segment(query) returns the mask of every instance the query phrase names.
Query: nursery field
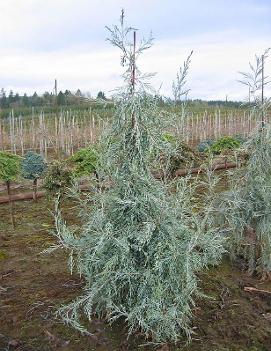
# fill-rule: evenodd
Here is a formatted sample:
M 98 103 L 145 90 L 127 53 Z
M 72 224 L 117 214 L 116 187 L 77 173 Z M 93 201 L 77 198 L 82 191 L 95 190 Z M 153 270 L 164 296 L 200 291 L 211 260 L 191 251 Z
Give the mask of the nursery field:
M 34 351 L 65 350 L 69 351 L 88 350 L 108 351 L 112 350 L 147 350 L 222 351 L 267 351 L 271 349 L 271 282 L 262 282 L 256 277 L 248 275 L 245 270 L 245 263 L 240 259 L 233 264 L 225 257 L 221 264 L 200 274 L 200 285 L 207 298 L 197 299 L 194 308 L 192 343 L 187 346 L 182 342 L 174 346 L 161 345 L 157 348 L 149 346 L 139 346 L 146 342 L 139 332 L 127 340 L 127 326 L 123 322 L 113 323 L 112 328 L 102 320 L 94 319 L 90 326 L 93 336 L 84 336 L 65 325 L 54 314 L 61 304 L 67 303 L 76 296 L 83 283 L 79 276 L 69 274 L 66 255 L 62 250 L 47 255 L 41 252 L 56 242 L 50 231 L 54 228 L 53 217 L 50 211 L 54 207 L 52 199 L 44 198 L 36 202 L 17 202 L 14 207 L 16 226 L 14 231 L 10 223 L 8 205 L 0 205 L 0 297 L 0 350 Z M 64 218 L 71 224 L 77 224 L 75 204 L 66 199 L 63 203 Z
M 119 24 L 107 28 L 109 42 L 120 51 L 123 85 L 111 101 L 103 101 L 102 107 L 74 110 L 57 109 L 51 113 L 32 111 L 31 115 L 18 115 L 12 111 L 0 121 L 0 351 L 98 350 L 103 351 L 271 351 L 271 218 L 270 214 L 271 192 L 271 99 L 265 96 L 265 87 L 268 83 L 264 69 L 270 48 L 255 58 L 255 64 L 249 64 L 251 73 L 242 73 L 242 82 L 249 90 L 249 102 L 237 109 L 189 110 L 186 82 L 193 50 L 180 67 L 172 84 L 172 98 L 165 99 L 156 94 L 148 79 L 153 75 L 139 71 L 137 60 L 153 43 L 153 35 L 138 41 L 136 29 L 127 25 L 122 9 Z
M 44 113 L 44 111 L 36 112 L 24 116 L 16 114 L 16 111 L 12 111 L 0 120 L 0 151 L 8 151 L 16 154 L 23 155 L 30 150 L 38 152 L 46 157 L 50 156 L 59 157 L 72 155 L 75 151 L 92 143 L 95 143 L 111 119 L 114 112 L 111 102 L 109 106 L 101 107 L 91 107 L 87 109 L 77 110 L 68 110 L 62 109 L 58 111 Z M 176 115 L 175 119 L 178 127 L 177 132 L 179 136 L 190 145 L 194 145 L 205 139 L 212 139 L 228 135 L 240 135 L 247 137 L 257 124 L 259 118 L 243 108 L 220 109 L 213 107 L 205 110 L 201 109 L 199 110 L 194 106 L 187 110 L 184 120 L 181 123 L 182 118 L 180 107 L 172 109 L 170 106 L 162 106 L 161 111 L 173 111 Z M 267 113 L 266 120 L 269 121 L 271 113 Z

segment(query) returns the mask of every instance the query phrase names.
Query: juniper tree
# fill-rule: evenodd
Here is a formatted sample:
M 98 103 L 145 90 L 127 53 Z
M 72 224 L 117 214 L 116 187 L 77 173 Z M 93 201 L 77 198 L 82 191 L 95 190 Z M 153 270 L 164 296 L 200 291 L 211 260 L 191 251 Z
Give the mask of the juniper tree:
M 232 180 L 232 185 L 230 190 L 219 195 L 219 206 L 217 202 L 215 207 L 220 209 L 215 213 L 217 224 L 223 226 L 228 237 L 228 250 L 233 258 L 239 255 L 243 256 L 247 260 L 248 266 L 248 270 L 251 274 L 256 271 L 262 275 L 262 278 L 271 278 L 271 215 L 270 211 L 271 195 L 271 131 L 270 126 L 266 124 L 262 129 L 256 130 L 245 146 L 249 156 L 246 167 L 234 173 Z
M 25 179 L 28 179 L 33 181 L 33 198 L 35 202 L 37 198 L 37 186 L 38 180 L 44 173 L 46 169 L 46 164 L 44 159 L 41 155 L 31 151 L 29 153 L 28 151 L 22 161 L 21 168 L 22 166 L 22 174 Z
M 109 41 L 121 50 L 125 85 L 117 91 L 115 98 L 116 112 L 108 132 L 99 164 L 99 174 L 103 174 L 103 179 L 110 181 L 111 187 L 106 191 L 100 191 L 93 197 L 92 206 L 85 215 L 86 221 L 77 232 L 70 229 L 58 212 L 56 219 L 56 235 L 59 240 L 59 246 L 70 252 L 71 270 L 75 268 L 86 279 L 82 296 L 59 310 L 65 321 L 84 333 L 89 334 L 88 328 L 80 323 L 81 312 L 89 319 L 95 314 L 112 322 L 122 317 L 126 320 L 130 334 L 138 330 L 155 342 L 176 341 L 183 332 L 190 336 L 190 320 L 192 316 L 193 297 L 197 294 L 197 273 L 209 264 L 216 264 L 223 251 L 220 237 L 215 229 L 210 227 L 206 217 L 201 217 L 192 206 L 192 184 L 184 179 L 175 183 L 165 183 L 155 180 L 152 174 L 152 166 L 158 159 L 162 144 L 162 120 L 157 98 L 150 93 L 147 75 L 141 73 L 137 66 L 137 59 L 152 43 L 152 39 L 142 40 L 139 46 L 135 47 L 135 40 L 131 43 L 128 37 L 135 32 L 133 28 L 125 26 L 123 12 L 120 25 L 109 28 L 110 36 Z
M 242 73 L 244 80 L 241 82 L 249 87 L 252 99 L 252 113 L 261 118 L 254 132 L 244 146 L 249 156 L 245 169 L 235 173 L 232 180 L 233 185 L 231 190 L 224 193 L 220 198 L 220 209 L 218 218 L 221 225 L 225 225 L 225 229 L 228 233 L 229 252 L 234 256 L 238 255 L 242 255 L 247 259 L 249 272 L 259 271 L 263 278 L 271 278 L 271 215 L 270 211 L 271 195 L 271 128 L 269 124 L 265 122 L 267 109 L 270 107 L 270 98 L 264 98 L 263 93 L 263 88 L 268 82 L 263 73 L 264 61 L 267 57 L 269 49 L 260 56 L 255 56 L 255 63 L 250 65 L 250 73 Z

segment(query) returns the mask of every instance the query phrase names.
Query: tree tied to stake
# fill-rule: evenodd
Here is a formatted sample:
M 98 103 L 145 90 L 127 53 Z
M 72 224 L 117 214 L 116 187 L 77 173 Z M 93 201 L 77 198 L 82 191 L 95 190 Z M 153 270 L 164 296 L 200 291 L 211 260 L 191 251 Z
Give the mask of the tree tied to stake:
M 25 179 L 33 180 L 33 198 L 35 202 L 37 199 L 37 189 L 38 179 L 41 178 L 44 173 L 46 169 L 46 164 L 44 159 L 41 155 L 31 151 L 29 153 L 28 151 L 22 161 L 22 174 Z
M 260 121 L 254 132 L 244 146 L 249 156 L 246 168 L 235 173 L 233 179 L 233 185 L 231 190 L 219 195 L 219 199 L 220 204 L 215 206 L 219 209 L 219 215 L 215 214 L 216 220 L 222 226 L 224 226 L 228 235 L 228 244 L 230 253 L 234 257 L 241 255 L 247 260 L 248 270 L 252 275 L 256 270 L 262 277 L 262 279 L 271 279 L 271 215 L 270 211 L 271 195 L 271 127 L 266 121 L 266 113 L 271 103 L 271 99 L 264 96 L 264 88 L 268 83 L 268 77 L 264 75 L 264 62 L 268 55 L 270 49 L 267 49 L 262 56 L 255 56 L 255 64 L 250 64 L 250 73 L 242 73 L 244 79 L 242 83 L 247 85 L 253 98 L 252 106 L 253 108 L 252 113 L 256 113 L 260 115 Z
M 256 130 L 245 146 L 250 156 L 245 170 L 242 169 L 234 174 L 232 181 L 232 186 L 231 190 L 219 195 L 219 205 L 216 204 L 219 214 L 215 213 L 217 224 L 225 228 L 228 238 L 228 249 L 234 259 L 239 255 L 243 256 L 247 261 L 249 273 L 257 272 L 261 275 L 262 279 L 271 279 L 271 216 L 270 212 L 271 192 L 271 130 L 270 125 L 265 124 L 263 128 Z
M 85 214 L 86 221 L 77 232 L 70 229 L 62 218 L 60 212 L 56 216 L 56 236 L 60 241 L 58 247 L 68 250 L 70 254 L 69 264 L 72 270 L 76 269 L 85 279 L 84 295 L 59 310 L 65 321 L 84 333 L 89 334 L 88 329 L 80 323 L 80 314 L 83 313 L 90 320 L 93 314 L 112 322 L 122 317 L 127 323 L 130 334 L 138 330 L 144 333 L 146 338 L 158 343 L 177 340 L 183 332 L 189 337 L 191 330 L 189 325 L 192 315 L 193 297 L 198 293 L 196 273 L 208 265 L 217 263 L 223 251 L 222 241 L 216 229 L 209 226 L 208 218 L 195 210 L 192 203 L 193 195 L 193 187 L 186 178 L 174 183 L 165 183 L 155 180 L 151 172 L 153 163 L 158 160 L 163 144 L 163 117 L 158 106 L 158 98 L 151 94 L 150 86 L 146 78 L 150 76 L 141 73 L 137 66 L 137 59 L 152 44 L 152 39 L 143 40 L 137 48 L 128 40 L 134 29 L 124 25 L 124 13 L 121 14 L 120 26 L 109 28 L 111 43 L 122 50 L 122 63 L 126 69 L 124 75 L 125 86 L 118 89 L 115 97 L 116 109 L 112 124 L 103 140 L 103 152 L 100 159 L 98 172 L 106 182 L 108 178 L 112 185 L 107 191 L 98 191 L 93 199 L 91 207 Z
M 20 173 L 20 171 L 21 157 L 20 157 L 16 155 L 5 152 L 0 152 L 0 179 L 4 182 L 5 182 L 9 199 L 11 220 L 13 228 L 15 227 L 15 223 L 13 211 L 13 203 L 11 198 L 11 194 L 10 185 L 12 181 L 16 181 Z

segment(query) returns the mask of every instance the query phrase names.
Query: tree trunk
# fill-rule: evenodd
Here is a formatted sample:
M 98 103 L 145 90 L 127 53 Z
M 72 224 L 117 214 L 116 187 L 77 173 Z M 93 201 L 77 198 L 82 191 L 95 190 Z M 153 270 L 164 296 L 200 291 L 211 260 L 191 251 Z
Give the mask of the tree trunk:
M 33 199 L 36 203 L 37 199 L 37 183 L 38 181 L 36 177 L 33 182 Z
M 7 181 L 6 184 L 9 201 L 10 211 L 10 216 L 13 229 L 15 229 L 15 223 L 13 211 L 13 202 L 11 196 L 10 185 L 10 181 Z

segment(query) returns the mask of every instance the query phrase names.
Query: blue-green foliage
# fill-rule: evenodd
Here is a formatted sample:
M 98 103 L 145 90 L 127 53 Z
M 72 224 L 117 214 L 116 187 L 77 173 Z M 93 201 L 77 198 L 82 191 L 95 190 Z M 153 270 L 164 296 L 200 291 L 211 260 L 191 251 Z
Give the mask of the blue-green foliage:
M 246 139 L 243 135 L 238 135 L 240 134 L 236 135 L 235 134 L 235 139 L 241 143 L 239 144 L 242 144 L 246 142 L 247 141 L 247 137 Z
M 197 148 L 199 152 L 208 152 L 213 144 L 214 144 L 214 140 L 208 139 L 203 141 L 198 145 L 198 147 Z
M 131 79 L 134 56 L 128 35 L 133 29 L 124 27 L 122 14 L 121 21 L 121 28 L 116 27 L 110 28 L 110 41 L 121 49 L 126 70 L 123 75 L 126 83 L 118 92 L 116 99 L 117 108 L 108 131 L 102 139 L 103 151 L 100 156 L 98 172 L 105 187 L 109 182 L 110 186 L 106 191 L 101 191 L 102 187 L 92 194 L 92 201 L 87 206 L 83 205 L 81 214 L 85 221 L 77 230 L 66 225 L 59 212 L 56 216 L 56 236 L 59 240 L 59 247 L 70 251 L 70 267 L 77 270 L 84 279 L 85 283 L 83 295 L 61 309 L 60 313 L 65 321 L 84 333 L 89 334 L 88 327 L 82 326 L 79 319 L 82 311 L 89 320 L 93 314 L 99 317 L 105 317 L 110 323 L 121 317 L 127 322 L 130 334 L 137 331 L 142 332 L 148 340 L 156 342 L 176 342 L 182 333 L 191 334 L 190 322 L 192 314 L 193 300 L 198 291 L 197 276 L 207 265 L 217 263 L 224 251 L 218 228 L 210 227 L 208 219 L 208 202 L 200 214 L 193 202 L 195 192 L 189 178 L 168 182 L 158 182 L 152 175 L 153 166 L 162 152 L 166 157 L 165 163 L 171 162 L 169 151 L 175 152 L 175 146 L 163 141 L 163 131 L 164 115 L 160 110 L 157 98 L 148 93 L 149 84 L 145 81 L 146 77 L 136 70 L 137 84 L 136 90 Z M 150 40 L 140 44 L 136 57 L 151 45 Z M 172 140 L 171 136 L 167 136 L 166 140 Z M 183 81 L 180 76 L 179 82 Z
M 41 155 L 31 151 L 29 153 L 28 151 L 23 160 L 21 165 L 22 169 L 22 174 L 25 179 L 35 180 L 36 179 L 41 178 L 46 169 L 46 164 L 44 159 Z
M 249 269 L 251 273 L 256 270 L 264 276 L 271 276 L 271 217 L 270 213 L 271 193 L 271 127 L 267 123 L 265 127 L 255 132 L 245 146 L 250 155 L 245 170 L 233 173 L 233 186 L 231 190 L 219 195 L 216 206 L 219 216 L 216 213 L 216 219 L 221 227 L 227 227 L 229 235 L 228 246 L 229 244 L 229 252 L 233 255 L 243 255 L 247 260 Z

